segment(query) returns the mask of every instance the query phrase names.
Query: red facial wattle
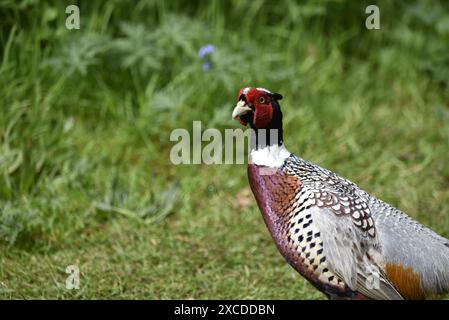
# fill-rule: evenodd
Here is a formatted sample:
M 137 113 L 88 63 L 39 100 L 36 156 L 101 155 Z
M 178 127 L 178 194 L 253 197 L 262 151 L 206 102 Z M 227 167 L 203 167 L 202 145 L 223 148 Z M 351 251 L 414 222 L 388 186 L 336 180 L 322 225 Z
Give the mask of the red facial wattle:
M 273 114 L 273 110 L 269 96 L 263 92 L 259 90 L 251 88 L 247 94 L 246 93 L 246 98 L 251 107 L 254 109 L 252 121 L 254 128 L 265 128 L 271 122 Z
M 255 107 L 255 111 L 253 117 L 253 126 L 256 128 L 265 128 L 271 122 L 273 113 L 273 109 L 270 103 L 266 105 L 256 105 Z
M 273 107 L 271 101 L 272 99 L 271 94 L 264 89 L 249 87 L 240 89 L 238 96 L 238 100 L 239 102 L 233 112 L 240 115 L 233 115 L 233 117 L 245 126 L 250 123 L 252 127 L 259 129 L 268 127 L 273 117 Z

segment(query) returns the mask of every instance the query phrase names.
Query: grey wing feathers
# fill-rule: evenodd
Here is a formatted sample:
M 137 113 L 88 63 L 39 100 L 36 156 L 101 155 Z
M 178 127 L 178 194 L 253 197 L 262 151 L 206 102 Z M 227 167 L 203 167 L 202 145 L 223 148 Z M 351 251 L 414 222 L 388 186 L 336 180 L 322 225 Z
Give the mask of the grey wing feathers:
M 329 265 L 332 269 L 352 290 L 357 291 L 373 299 L 382 299 L 399 300 L 403 299 L 393 286 L 387 279 L 380 268 L 376 263 L 375 259 L 380 259 L 375 247 L 372 243 L 372 239 L 367 239 L 362 235 L 362 231 L 354 226 L 351 222 L 350 217 L 344 216 L 337 217 L 328 209 L 315 207 L 310 209 L 314 218 L 314 222 L 320 231 L 323 241 L 323 247 L 328 260 Z
M 449 241 L 431 230 L 412 219 L 404 213 L 394 208 L 382 201 L 375 199 L 371 206 L 382 249 L 385 262 L 403 265 L 408 268 L 411 268 L 421 276 L 423 288 L 427 293 L 443 293 L 449 291 Z

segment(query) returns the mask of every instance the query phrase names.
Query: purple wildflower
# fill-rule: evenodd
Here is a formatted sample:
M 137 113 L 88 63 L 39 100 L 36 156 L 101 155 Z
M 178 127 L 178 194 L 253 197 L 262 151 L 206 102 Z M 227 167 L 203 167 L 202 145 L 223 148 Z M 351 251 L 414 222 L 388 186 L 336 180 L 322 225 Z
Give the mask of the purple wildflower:
M 205 57 L 207 56 L 205 55 L 210 55 L 214 52 L 215 48 L 214 45 L 210 44 L 208 44 L 206 45 L 201 47 L 198 52 L 198 57 L 201 59 Z
M 212 64 L 210 57 L 213 53 L 215 50 L 215 49 L 214 45 L 210 44 L 208 44 L 206 45 L 201 47 L 198 52 L 198 56 L 202 61 L 203 59 L 203 63 L 202 67 L 204 72 L 207 72 L 211 70 Z
M 211 62 L 208 60 L 204 61 L 204 62 L 202 66 L 203 67 L 203 71 L 207 72 L 208 71 L 210 70 L 211 66 Z

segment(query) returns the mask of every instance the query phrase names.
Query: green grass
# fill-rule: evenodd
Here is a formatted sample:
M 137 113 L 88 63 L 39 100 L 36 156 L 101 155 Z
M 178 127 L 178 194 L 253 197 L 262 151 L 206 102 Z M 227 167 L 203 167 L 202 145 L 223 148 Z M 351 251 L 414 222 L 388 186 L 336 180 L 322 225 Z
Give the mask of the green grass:
M 234 128 L 239 126 L 229 118 L 240 86 L 260 85 L 284 94 L 285 144 L 294 153 L 343 175 L 378 197 L 394 205 L 449 238 L 449 41 L 448 4 L 420 0 L 415 3 L 379 1 L 382 30 L 368 32 L 364 27 L 366 3 L 351 1 L 306 1 L 298 5 L 289 0 L 275 5 L 266 1 L 185 3 L 178 1 L 80 1 L 82 29 L 70 31 L 65 28 L 65 4 L 60 1 L 0 1 L 0 298 L 114 298 L 147 299 L 170 298 L 314 299 L 324 298 L 281 259 L 249 194 L 245 165 L 171 165 L 169 133 L 175 128 L 192 128 L 192 120 L 203 120 L 203 127 Z M 216 45 L 211 72 L 204 72 L 196 51 L 208 42 Z M 73 291 L 65 290 L 66 266 L 76 264 L 81 268 L 81 288 Z

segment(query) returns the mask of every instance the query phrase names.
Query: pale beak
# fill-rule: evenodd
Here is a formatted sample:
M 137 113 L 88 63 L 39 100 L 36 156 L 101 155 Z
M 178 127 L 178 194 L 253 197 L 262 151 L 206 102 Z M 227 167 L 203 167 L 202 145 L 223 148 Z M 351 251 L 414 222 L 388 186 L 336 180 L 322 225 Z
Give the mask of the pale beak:
M 252 111 L 252 109 L 246 105 L 245 101 L 242 100 L 238 102 L 234 109 L 232 113 L 232 118 L 235 119 L 239 116 L 241 116 L 248 113 L 248 112 Z

